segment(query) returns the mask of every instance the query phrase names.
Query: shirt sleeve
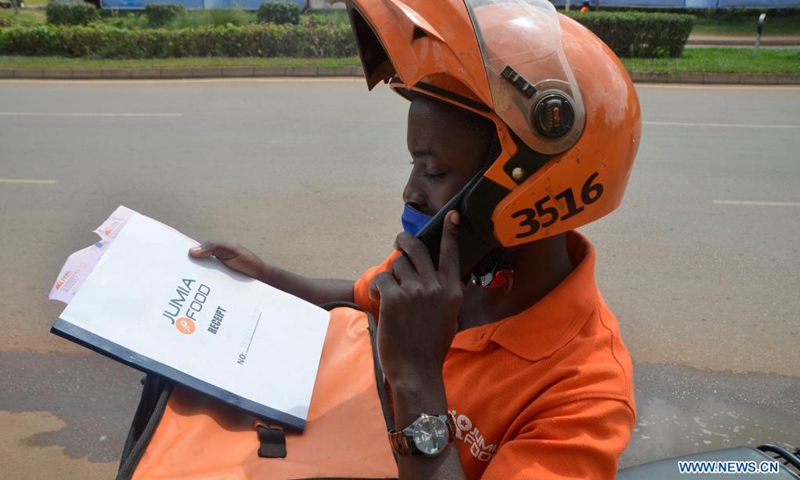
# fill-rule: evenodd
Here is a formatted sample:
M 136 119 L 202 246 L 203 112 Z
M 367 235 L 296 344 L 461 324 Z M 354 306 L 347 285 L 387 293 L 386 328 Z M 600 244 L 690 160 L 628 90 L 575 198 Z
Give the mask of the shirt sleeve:
M 501 445 L 481 477 L 481 480 L 559 480 L 576 479 L 615 480 L 618 459 L 627 445 L 635 423 L 635 413 L 628 403 L 619 400 L 599 398 L 575 401 L 558 406 L 542 412 L 521 430 L 517 437 Z
M 393 262 L 401 253 L 395 249 L 380 265 L 370 268 L 359 278 L 354 282 L 354 302 L 371 313 L 376 318 L 378 318 L 379 308 L 379 301 L 371 299 L 369 295 L 370 282 L 380 273 L 388 270 Z

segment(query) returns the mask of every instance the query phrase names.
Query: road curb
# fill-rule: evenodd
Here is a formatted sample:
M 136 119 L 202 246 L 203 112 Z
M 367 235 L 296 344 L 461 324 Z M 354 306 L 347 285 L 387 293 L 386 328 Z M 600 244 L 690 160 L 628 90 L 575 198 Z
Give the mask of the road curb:
M 331 77 L 362 77 L 361 67 L 250 67 L 234 66 L 228 67 L 141 68 L 123 69 L 19 69 L 0 68 L 0 79 L 38 79 L 59 80 L 70 79 L 93 80 L 133 79 L 187 79 L 220 78 L 267 78 L 300 77 L 322 78 Z M 776 85 L 800 85 L 800 74 L 769 74 L 705 73 L 690 72 L 672 73 L 634 71 L 629 74 L 635 83 L 719 84 Z
M 754 47 L 755 41 L 755 34 L 751 37 L 737 37 L 715 36 L 690 36 L 685 44 L 688 46 L 717 47 Z M 800 46 L 800 36 L 780 36 L 776 37 L 762 37 L 760 44 L 762 48 L 777 47 L 796 47 Z

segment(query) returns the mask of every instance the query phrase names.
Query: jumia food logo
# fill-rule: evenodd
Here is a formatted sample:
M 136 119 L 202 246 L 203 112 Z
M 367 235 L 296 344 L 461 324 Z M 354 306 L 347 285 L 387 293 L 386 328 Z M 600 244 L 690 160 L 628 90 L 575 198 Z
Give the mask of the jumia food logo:
M 193 284 L 196 280 L 183 278 L 176 288 L 176 297 L 170 300 L 167 307 L 162 314 L 165 317 L 170 320 L 171 324 L 175 326 L 179 332 L 188 335 L 192 334 L 196 329 L 197 314 L 201 312 L 211 290 L 206 284 L 200 284 L 193 293 Z

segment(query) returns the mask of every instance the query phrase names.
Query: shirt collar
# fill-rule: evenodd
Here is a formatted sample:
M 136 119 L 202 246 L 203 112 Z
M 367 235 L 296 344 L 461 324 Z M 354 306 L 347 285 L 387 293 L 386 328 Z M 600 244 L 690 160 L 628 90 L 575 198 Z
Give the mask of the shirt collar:
M 494 323 L 461 331 L 456 336 L 451 347 L 474 351 L 482 350 L 491 341 L 501 346 L 516 355 L 532 362 L 548 357 L 565 345 L 577 334 L 599 301 L 599 294 L 594 279 L 595 251 L 593 245 L 582 235 L 573 231 L 566 234 L 568 252 L 574 268 L 568 276 L 543 298 L 523 312 Z

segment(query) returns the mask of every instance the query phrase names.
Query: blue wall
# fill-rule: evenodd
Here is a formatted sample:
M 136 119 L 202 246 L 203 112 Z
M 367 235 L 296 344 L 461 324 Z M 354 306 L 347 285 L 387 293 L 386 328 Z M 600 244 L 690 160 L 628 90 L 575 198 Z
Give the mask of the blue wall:
M 256 10 L 260 4 L 266 1 L 282 1 L 294 3 L 305 9 L 305 0 L 101 0 L 103 8 L 114 9 L 144 9 L 147 4 L 158 4 L 171 3 L 184 5 L 190 9 L 202 9 L 229 8 L 233 7 L 240 8 L 247 10 Z

